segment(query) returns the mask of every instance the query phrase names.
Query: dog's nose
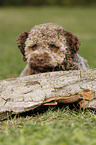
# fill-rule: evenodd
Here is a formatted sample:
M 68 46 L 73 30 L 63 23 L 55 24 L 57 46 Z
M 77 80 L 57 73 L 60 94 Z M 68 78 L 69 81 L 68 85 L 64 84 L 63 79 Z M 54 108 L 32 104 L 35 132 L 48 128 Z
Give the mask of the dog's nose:
M 44 63 L 44 57 L 37 57 L 37 61 L 40 63 Z

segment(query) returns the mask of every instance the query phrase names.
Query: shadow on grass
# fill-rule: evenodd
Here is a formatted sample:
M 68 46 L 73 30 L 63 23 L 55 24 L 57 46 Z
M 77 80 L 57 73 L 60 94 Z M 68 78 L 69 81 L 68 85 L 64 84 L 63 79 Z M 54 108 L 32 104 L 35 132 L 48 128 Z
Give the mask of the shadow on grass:
M 61 103 L 57 105 L 42 105 L 38 107 L 33 110 L 27 111 L 22 113 L 14 114 L 8 117 L 7 119 L 9 120 L 15 117 L 16 118 L 21 118 L 19 117 L 26 118 L 27 116 L 32 117 L 34 117 L 38 115 L 46 113 L 48 110 L 55 111 L 57 111 L 59 108 L 61 111 L 65 109 L 65 110 L 69 110 L 67 109 L 72 110 L 73 110 L 77 112 L 79 112 L 79 111 L 84 109 L 80 109 L 80 106 L 78 102 L 74 102 L 76 103 L 65 104 Z

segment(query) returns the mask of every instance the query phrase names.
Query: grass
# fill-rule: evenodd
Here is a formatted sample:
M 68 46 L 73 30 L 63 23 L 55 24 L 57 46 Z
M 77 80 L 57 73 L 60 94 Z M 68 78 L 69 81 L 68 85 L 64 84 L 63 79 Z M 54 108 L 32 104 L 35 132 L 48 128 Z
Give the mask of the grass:
M 96 42 L 96 8 L 74 8 L 52 7 L 40 7 L 36 8 L 32 7 L 28 7 L 24 8 L 25 7 L 11 8 L 0 8 L 0 52 L 1 50 L 0 57 L 0 80 L 5 79 L 11 77 L 18 77 L 20 73 L 26 64 L 22 60 L 22 56 L 17 48 L 16 39 L 17 35 L 25 30 L 29 30 L 32 27 L 37 24 L 49 22 L 55 22 L 69 30 L 80 38 L 82 44 L 79 51 L 79 54 L 87 59 L 91 68 L 96 68 L 96 46 L 95 48 Z M 26 118 L 21 117 L 17 118 L 13 118 L 0 122 L 0 145 L 6 145 L 10 144 L 15 145 L 44 145 L 84 145 L 96 145 L 96 113 L 92 111 L 88 110 L 84 111 L 76 111 L 68 109 L 57 109 L 53 110 L 51 108 L 43 114 L 34 115 L 29 117 L 28 115 Z
M 92 111 L 78 112 L 67 109 L 65 111 L 64 107 L 62 110 L 58 109 L 59 110 L 54 110 L 50 109 L 46 112 L 43 114 L 38 115 L 34 117 L 30 117 L 14 119 L 7 121 L 7 125 L 6 122 L 6 121 L 2 123 L 2 125 L 6 126 L 1 129 L 0 141 L 2 145 L 9 145 L 7 144 L 14 145 L 12 144 L 21 145 L 45 145 L 71 145 L 95 145 L 96 143 L 96 115 Z M 3 129 L 3 134 L 2 132 Z

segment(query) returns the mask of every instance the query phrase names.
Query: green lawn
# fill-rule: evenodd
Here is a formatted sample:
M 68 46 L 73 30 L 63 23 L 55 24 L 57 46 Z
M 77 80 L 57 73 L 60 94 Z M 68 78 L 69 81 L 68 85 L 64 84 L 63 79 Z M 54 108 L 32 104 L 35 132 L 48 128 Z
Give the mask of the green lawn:
M 42 114 L 38 115 L 34 117 L 18 118 L 17 120 L 16 118 L 3 122 L 1 122 L 0 127 L 0 145 L 96 145 L 96 114 L 94 114 L 94 112 L 87 110 L 89 111 L 81 111 L 79 112 L 68 109 L 66 111 L 65 109 L 59 110 L 61 109 L 55 110 L 49 109 L 48 111 Z
M 26 64 L 22 60 L 22 56 L 20 52 L 17 48 L 16 39 L 17 35 L 25 30 L 28 30 L 35 25 L 42 23 L 52 22 L 57 23 L 62 26 L 69 30 L 80 38 L 82 44 L 79 51 L 80 55 L 87 59 L 90 66 L 90 68 L 96 68 L 96 46 L 95 48 L 96 42 L 96 8 L 74 8 L 52 7 L 40 7 L 34 8 L 34 7 L 2 8 L 0 6 L 0 51 L 1 49 L 0 58 L 0 79 L 5 79 L 11 77 L 18 77 L 20 73 Z M 43 114 L 39 114 L 35 116 L 23 118 L 24 117 L 17 118 L 13 118 L 3 121 L 5 122 L 0 122 L 0 145 L 40 145 L 96 145 L 96 113 L 90 110 L 84 111 L 75 111 L 68 109 L 57 109 L 53 110 L 51 108 Z

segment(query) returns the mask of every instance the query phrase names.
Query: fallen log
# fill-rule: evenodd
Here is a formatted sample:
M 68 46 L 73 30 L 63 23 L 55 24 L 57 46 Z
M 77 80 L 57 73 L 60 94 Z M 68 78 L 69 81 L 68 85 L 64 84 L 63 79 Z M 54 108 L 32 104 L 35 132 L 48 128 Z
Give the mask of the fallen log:
M 0 81 L 0 120 L 2 120 L 13 114 L 16 114 L 32 110 L 41 105 L 58 105 L 58 103 L 62 103 L 65 104 L 77 102 L 80 104 L 80 108 L 90 108 L 96 110 L 96 69 L 88 69 L 90 70 L 86 70 L 66 71 L 61 71 L 45 73 L 37 74 L 23 77 L 13 78 L 12 78 L 5 80 Z

